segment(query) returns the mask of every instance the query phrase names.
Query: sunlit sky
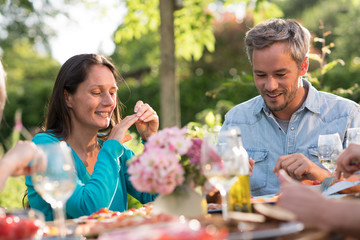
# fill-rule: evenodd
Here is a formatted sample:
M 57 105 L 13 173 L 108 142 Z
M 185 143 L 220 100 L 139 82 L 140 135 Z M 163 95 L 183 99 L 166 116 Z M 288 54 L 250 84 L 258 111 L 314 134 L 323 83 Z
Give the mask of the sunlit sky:
M 112 53 L 115 47 L 113 40 L 112 35 L 116 29 L 122 22 L 127 10 L 126 9 L 124 1 L 115 0 L 97 1 L 87 1 L 90 2 L 97 2 L 92 5 L 86 7 L 84 4 L 70 5 L 62 5 L 61 1 L 54 0 L 50 2 L 63 11 L 68 13 L 70 17 L 68 18 L 62 15 L 57 16 L 55 19 L 50 19 L 46 22 L 57 32 L 57 37 L 50 40 L 53 57 L 62 64 L 69 58 L 76 54 L 87 53 L 98 53 L 100 52 L 109 55 Z M 244 8 L 243 4 L 231 5 L 226 8 L 221 7 L 216 4 L 209 4 L 209 10 L 218 12 L 227 11 L 234 12 L 240 19 L 244 14 Z
M 101 52 L 105 54 L 111 54 L 115 47 L 112 39 L 112 35 L 115 30 L 121 23 L 126 13 L 126 9 L 121 1 L 115 0 L 107 0 L 105 1 L 98 1 L 96 6 L 72 5 L 61 6 L 62 9 L 70 15 L 69 19 L 61 15 L 54 19 L 49 19 L 47 23 L 57 32 L 57 37 L 50 40 L 53 57 L 62 64 L 69 58 L 74 55 L 82 53 L 97 53 Z

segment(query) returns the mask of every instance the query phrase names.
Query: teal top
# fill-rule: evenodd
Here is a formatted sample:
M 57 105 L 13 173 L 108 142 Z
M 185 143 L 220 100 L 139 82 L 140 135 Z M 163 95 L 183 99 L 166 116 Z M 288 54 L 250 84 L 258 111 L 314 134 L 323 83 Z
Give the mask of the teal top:
M 142 203 L 153 201 L 156 196 L 151 194 L 138 192 L 132 185 L 129 179 L 130 175 L 126 172 L 128 167 L 127 162 L 135 154 L 129 148 L 121 144 L 117 140 L 111 139 L 104 142 L 100 141 L 101 148 L 98 154 L 97 161 L 92 175 L 90 175 L 85 166 L 73 149 L 72 152 L 77 173 L 77 185 L 74 192 L 66 203 L 66 212 L 67 218 L 75 218 L 86 215 L 89 215 L 101 208 L 107 208 L 114 211 L 123 211 L 127 210 L 127 192 Z M 31 177 L 27 176 L 25 182 L 28 189 L 28 196 L 30 207 L 37 209 L 43 212 L 47 221 L 53 220 L 53 213 L 50 204 L 43 200 L 39 194 L 35 190 L 31 181 Z M 39 133 L 31 140 L 36 144 L 43 144 L 60 141 L 62 140 L 49 133 Z

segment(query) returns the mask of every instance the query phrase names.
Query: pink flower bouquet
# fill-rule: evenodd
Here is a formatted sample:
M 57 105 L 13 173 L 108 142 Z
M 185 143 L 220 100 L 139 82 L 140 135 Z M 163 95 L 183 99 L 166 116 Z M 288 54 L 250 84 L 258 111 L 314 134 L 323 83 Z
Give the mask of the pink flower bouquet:
M 204 186 L 206 179 L 201 170 L 201 151 L 202 139 L 196 139 L 188 138 L 186 132 L 186 128 L 179 129 L 178 126 L 161 130 L 155 135 L 151 136 L 145 146 L 144 152 L 140 155 L 136 156 L 128 168 L 128 173 L 131 174 L 130 179 L 133 185 L 138 191 L 163 194 L 168 194 L 173 192 L 176 187 L 186 183 L 193 187 L 198 186 Z

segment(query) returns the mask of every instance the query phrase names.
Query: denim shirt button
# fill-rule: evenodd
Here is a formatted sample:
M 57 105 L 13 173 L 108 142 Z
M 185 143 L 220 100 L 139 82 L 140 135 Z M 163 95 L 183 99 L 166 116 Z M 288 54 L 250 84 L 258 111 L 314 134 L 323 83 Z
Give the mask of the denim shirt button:
M 289 128 L 293 131 L 295 128 L 293 127 Z

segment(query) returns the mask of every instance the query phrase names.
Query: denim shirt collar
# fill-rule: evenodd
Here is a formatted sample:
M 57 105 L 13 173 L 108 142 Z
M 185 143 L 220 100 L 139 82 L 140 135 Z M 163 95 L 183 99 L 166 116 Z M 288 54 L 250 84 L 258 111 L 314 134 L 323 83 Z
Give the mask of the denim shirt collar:
M 318 91 L 313 87 L 309 81 L 303 78 L 302 80 L 303 82 L 303 86 L 308 89 L 308 91 L 306 99 L 303 104 L 297 111 L 300 111 L 306 108 L 310 111 L 316 113 L 316 114 L 320 113 L 320 107 L 322 103 L 321 103 Z M 259 98 L 258 105 L 254 106 L 254 115 L 258 115 L 261 114 L 262 109 L 263 111 L 266 115 L 270 115 L 271 112 L 266 105 L 262 97 L 260 95 Z
M 308 94 L 306 99 L 304 103 L 303 104 L 302 108 L 305 107 L 312 112 L 318 114 L 320 113 L 320 108 L 323 103 L 321 102 L 318 90 L 317 90 L 312 86 L 310 82 L 305 79 L 303 79 L 303 85 L 308 88 Z

